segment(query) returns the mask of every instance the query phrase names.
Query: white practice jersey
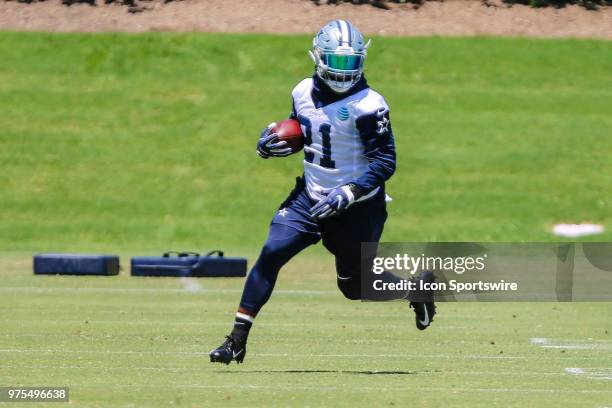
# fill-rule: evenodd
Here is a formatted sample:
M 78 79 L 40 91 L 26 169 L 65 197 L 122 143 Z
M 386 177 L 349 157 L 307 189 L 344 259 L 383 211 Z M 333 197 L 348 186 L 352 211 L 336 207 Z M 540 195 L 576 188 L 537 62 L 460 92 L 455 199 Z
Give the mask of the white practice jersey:
M 313 83 L 313 78 L 307 78 L 300 82 L 292 92 L 295 113 L 301 125 L 302 131 L 306 138 L 304 149 L 304 172 L 306 185 L 308 193 L 312 199 L 319 200 L 329 191 L 352 181 L 364 174 L 368 166 L 368 160 L 364 155 L 365 147 L 356 123 L 358 118 L 378 112 L 388 112 L 388 105 L 380 94 L 370 88 L 366 88 L 345 98 L 319 108 L 316 107 L 311 95 Z M 381 187 L 377 187 L 359 200 L 364 200 L 376 194 Z

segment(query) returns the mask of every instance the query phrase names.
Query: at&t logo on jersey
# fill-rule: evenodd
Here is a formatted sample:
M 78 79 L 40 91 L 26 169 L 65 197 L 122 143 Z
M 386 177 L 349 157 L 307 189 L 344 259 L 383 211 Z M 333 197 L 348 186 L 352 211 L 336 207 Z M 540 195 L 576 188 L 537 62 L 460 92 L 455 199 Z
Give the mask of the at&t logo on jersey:
M 349 114 L 348 108 L 345 106 L 343 106 L 339 108 L 336 114 L 336 116 L 340 121 L 344 121 L 348 120 L 350 115 Z

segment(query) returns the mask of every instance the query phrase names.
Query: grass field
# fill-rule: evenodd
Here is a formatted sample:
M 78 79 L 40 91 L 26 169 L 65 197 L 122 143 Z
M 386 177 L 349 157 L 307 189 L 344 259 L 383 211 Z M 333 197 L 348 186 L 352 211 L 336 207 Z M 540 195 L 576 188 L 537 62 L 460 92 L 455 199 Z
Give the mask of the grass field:
M 255 323 L 245 366 L 211 366 L 206 354 L 228 331 L 242 285 L 242 279 L 184 280 L 131 278 L 126 275 L 108 278 L 32 277 L 30 255 L 41 250 L 121 252 L 126 267 L 128 256 L 171 249 L 225 249 L 229 254 L 255 257 L 271 216 L 300 171 L 300 158 L 261 161 L 253 151 L 260 128 L 290 112 L 290 87 L 312 70 L 305 53 L 309 37 L 187 34 L 101 35 L 0 33 L 0 322 L 0 385 L 70 385 L 73 406 L 369 406 L 612 407 L 612 343 L 609 304 L 485 303 L 442 304 L 433 327 L 422 333 L 413 328 L 412 314 L 403 303 L 368 304 L 345 301 L 336 289 L 332 261 L 320 247 L 307 250 L 283 269 L 277 291 Z M 398 171 L 387 188 L 394 199 L 384 237 L 387 241 L 555 241 L 549 230 L 554 223 L 590 221 L 606 225 L 607 233 L 589 239 L 612 239 L 612 137 L 612 42 L 474 38 L 376 38 L 367 65 L 371 85 L 388 97 L 398 148 Z
M 0 34 L 0 162 L 0 248 L 11 251 L 54 250 L 160 250 L 179 247 L 254 250 L 265 236 L 265 226 L 301 170 L 300 158 L 262 161 L 253 152 L 260 130 L 271 121 L 286 117 L 291 109 L 290 89 L 313 70 L 306 53 L 310 37 L 148 34 L 144 35 L 64 35 L 4 33 Z M 609 193 L 612 182 L 612 43 L 601 41 L 495 39 L 375 38 L 367 65 L 371 85 L 388 97 L 398 146 L 398 170 L 387 189 L 396 201 L 389 207 L 390 219 L 383 239 L 393 241 L 554 241 L 549 229 L 554 223 L 588 221 L 612 225 L 612 201 Z M 600 239 L 612 239 L 611 227 Z
M 6 273 L 27 268 L 22 264 L 4 265 L 0 301 L 2 331 L 0 335 L 0 384 L 70 386 L 73 405 L 102 407 L 159 406 L 209 407 L 214 406 L 275 406 L 556 407 L 603 407 L 612 405 L 612 342 L 609 303 L 554 304 L 550 303 L 448 303 L 440 305 L 440 314 L 430 329 L 418 333 L 405 303 L 365 303 L 345 301 L 334 287 L 334 277 L 330 271 L 303 257 L 284 270 L 275 294 L 254 326 L 244 365 L 210 365 L 207 353 L 227 333 L 242 283 L 240 279 L 203 280 L 198 284 L 171 279 L 35 277 L 22 272 Z M 532 343 L 532 338 L 547 338 L 562 344 L 556 348 L 544 348 Z M 570 374 L 568 368 L 595 374 Z

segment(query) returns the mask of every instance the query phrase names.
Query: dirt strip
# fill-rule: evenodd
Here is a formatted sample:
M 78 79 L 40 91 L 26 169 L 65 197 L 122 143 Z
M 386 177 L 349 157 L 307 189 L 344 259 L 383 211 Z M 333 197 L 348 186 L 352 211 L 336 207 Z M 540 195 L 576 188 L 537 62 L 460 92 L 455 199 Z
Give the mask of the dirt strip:
M 58 0 L 51 0 L 29 4 L 0 0 L 0 30 L 84 32 L 125 31 L 130 32 L 163 31 L 244 32 L 279 33 L 315 33 L 328 19 L 343 18 L 351 20 L 367 34 L 409 36 L 448 35 L 452 36 L 465 35 L 523 36 L 536 37 L 575 37 L 612 38 L 612 8 L 589 11 L 577 6 L 571 6 L 561 9 L 548 8 L 538 9 L 517 5 L 510 7 L 499 2 L 488 6 L 478 0 L 454 0 L 442 2 L 428 2 L 417 10 L 411 5 L 393 5 L 391 10 L 383 10 L 367 5 L 356 6 L 348 4 L 318 6 L 307 0 L 189 0 L 175 1 L 165 4 L 159 0 L 145 1 L 138 3 L 144 10 L 131 14 L 126 6 L 112 5 L 91 6 L 84 4 L 65 6 Z

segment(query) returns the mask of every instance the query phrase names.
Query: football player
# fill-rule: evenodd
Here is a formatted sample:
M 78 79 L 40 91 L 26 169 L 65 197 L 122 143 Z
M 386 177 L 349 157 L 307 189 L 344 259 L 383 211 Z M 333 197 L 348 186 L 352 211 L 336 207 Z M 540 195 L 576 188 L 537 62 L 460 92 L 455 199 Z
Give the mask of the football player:
M 279 208 L 271 222 L 269 234 L 258 259 L 247 279 L 231 333 L 222 345 L 209 353 L 211 361 L 229 364 L 233 360 L 240 364 L 245 357 L 248 334 L 256 316 L 271 294 L 281 267 L 303 249 L 320 241 L 335 257 L 338 287 L 345 297 L 352 300 L 361 299 L 361 242 L 379 242 L 387 216 L 385 183 L 394 173 L 396 166 L 395 144 L 389 116 L 389 107 L 381 95 L 369 87 L 363 72 L 365 60 L 370 41 L 366 42 L 358 29 L 347 20 L 334 20 L 325 25 L 313 39 L 313 46 L 309 53 L 315 64 L 314 76 L 301 81 L 292 91 L 293 105 L 291 117 L 299 121 L 304 135 L 304 174 L 297 179 L 295 187 Z M 287 156 L 295 152 L 271 130 L 276 126 L 273 122 L 263 131 L 257 144 L 257 153 L 263 158 Z M 409 302 L 414 310 L 417 328 L 424 330 L 432 322 L 435 312 L 432 292 L 423 299 Z M 420 279 L 433 280 L 432 274 Z

